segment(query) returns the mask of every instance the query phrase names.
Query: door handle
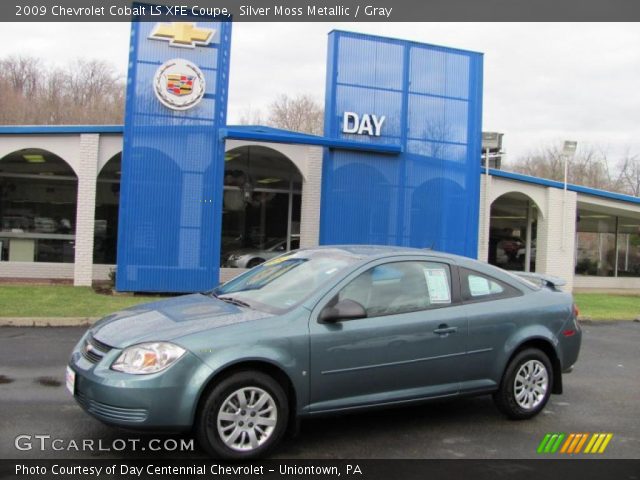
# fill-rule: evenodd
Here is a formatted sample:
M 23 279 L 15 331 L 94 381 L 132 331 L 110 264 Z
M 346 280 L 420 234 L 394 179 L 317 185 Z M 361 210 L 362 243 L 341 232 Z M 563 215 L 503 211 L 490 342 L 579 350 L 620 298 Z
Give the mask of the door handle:
M 446 336 L 451 333 L 455 333 L 458 329 L 458 327 L 450 327 L 446 324 L 441 324 L 432 332 L 437 335 Z

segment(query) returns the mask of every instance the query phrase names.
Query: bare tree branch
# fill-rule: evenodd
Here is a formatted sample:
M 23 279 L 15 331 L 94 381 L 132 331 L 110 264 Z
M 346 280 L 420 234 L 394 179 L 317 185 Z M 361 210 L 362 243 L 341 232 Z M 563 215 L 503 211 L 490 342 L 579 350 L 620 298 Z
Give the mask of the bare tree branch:
M 286 94 L 282 94 L 270 105 L 268 123 L 275 127 L 295 131 L 319 135 L 323 134 L 324 113 L 322 105 L 310 95 L 306 94 L 293 97 Z
M 640 192 L 640 185 L 633 186 L 633 159 L 638 157 L 627 154 L 626 163 L 622 162 L 619 166 L 619 173 L 612 172 L 608 153 L 605 148 L 586 145 L 579 148 L 574 157 L 569 160 L 568 171 L 568 182 L 574 184 L 612 191 L 627 193 L 637 196 Z M 564 180 L 564 160 L 560 145 L 548 145 L 537 150 L 506 165 L 505 168 L 529 175 L 560 181 Z M 640 177 L 640 161 L 635 161 L 638 166 L 638 174 Z
M 118 74 L 113 66 L 101 60 L 86 60 L 80 59 L 65 68 L 49 68 L 39 58 L 10 56 L 0 60 L 0 81 L 3 87 L 0 91 L 0 122 L 4 124 L 75 124 L 79 123 L 112 124 L 122 123 L 124 109 L 125 85 L 124 78 Z

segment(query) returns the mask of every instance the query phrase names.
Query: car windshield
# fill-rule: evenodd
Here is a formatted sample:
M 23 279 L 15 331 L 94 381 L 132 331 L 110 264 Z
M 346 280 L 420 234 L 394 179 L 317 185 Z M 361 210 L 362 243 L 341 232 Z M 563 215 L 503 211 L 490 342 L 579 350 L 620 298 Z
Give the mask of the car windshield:
M 286 244 L 286 240 L 285 240 L 281 238 L 278 238 L 274 239 L 270 240 L 272 241 L 267 242 L 265 246 L 264 245 L 264 250 L 269 250 L 274 248 L 282 244 Z
M 275 258 L 216 288 L 211 293 L 217 297 L 253 308 L 279 313 L 294 307 L 349 265 L 358 261 L 360 257 L 335 249 L 323 249 L 311 251 L 298 251 L 285 254 Z

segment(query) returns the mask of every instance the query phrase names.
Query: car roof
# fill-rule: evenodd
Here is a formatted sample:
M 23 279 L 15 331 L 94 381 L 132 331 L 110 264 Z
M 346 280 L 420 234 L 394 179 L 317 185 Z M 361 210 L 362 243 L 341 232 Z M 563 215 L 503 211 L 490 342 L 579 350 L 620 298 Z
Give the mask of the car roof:
M 391 255 L 421 255 L 459 260 L 470 260 L 470 259 L 456 255 L 437 251 L 426 248 L 419 248 L 398 246 L 380 245 L 327 245 L 303 249 L 306 250 L 340 250 L 346 253 L 359 257 L 366 258 L 385 257 Z
M 398 246 L 378 245 L 326 245 L 311 248 L 301 249 L 301 251 L 336 250 L 344 251 L 344 253 L 358 257 L 362 260 L 372 260 L 392 256 L 415 256 L 419 255 L 431 258 L 439 258 L 454 261 L 457 265 L 475 270 L 497 278 L 510 284 L 524 286 L 531 290 L 536 290 L 535 286 L 523 279 L 510 274 L 502 269 L 478 260 L 454 254 L 432 250 L 428 248 L 419 248 Z

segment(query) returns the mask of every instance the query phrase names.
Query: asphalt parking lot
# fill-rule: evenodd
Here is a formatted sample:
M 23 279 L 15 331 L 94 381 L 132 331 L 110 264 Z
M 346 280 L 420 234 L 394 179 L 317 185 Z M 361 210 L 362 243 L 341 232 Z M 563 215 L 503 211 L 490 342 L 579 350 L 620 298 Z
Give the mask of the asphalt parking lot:
M 286 459 L 388 458 L 427 458 L 450 459 L 477 458 L 540 458 L 535 449 L 547 432 L 611 432 L 614 436 L 601 458 L 640 458 L 640 322 L 615 322 L 584 325 L 584 339 L 580 358 L 575 370 L 564 378 L 565 394 L 558 396 L 554 395 L 544 412 L 533 420 L 522 422 L 508 421 L 498 413 L 489 397 L 466 398 L 446 403 L 432 403 L 420 406 L 304 421 L 300 435 L 286 441 L 274 457 Z M 2 327 L 0 334 L 0 458 L 148 458 L 154 456 L 182 458 L 202 458 L 202 451 L 162 453 L 127 449 L 120 451 L 96 451 L 98 444 L 103 448 L 111 446 L 116 439 L 140 439 L 141 446 L 150 439 L 190 441 L 188 436 L 182 437 L 125 431 L 105 426 L 87 415 L 77 406 L 64 387 L 64 369 L 69 352 L 83 332 L 84 328 L 26 328 Z M 32 441 L 34 449 L 21 451 L 14 446 L 18 435 L 46 435 L 64 440 L 65 451 L 39 450 L 37 441 Z M 72 440 L 80 444 L 85 439 L 94 440 L 94 450 L 82 451 L 67 448 Z

